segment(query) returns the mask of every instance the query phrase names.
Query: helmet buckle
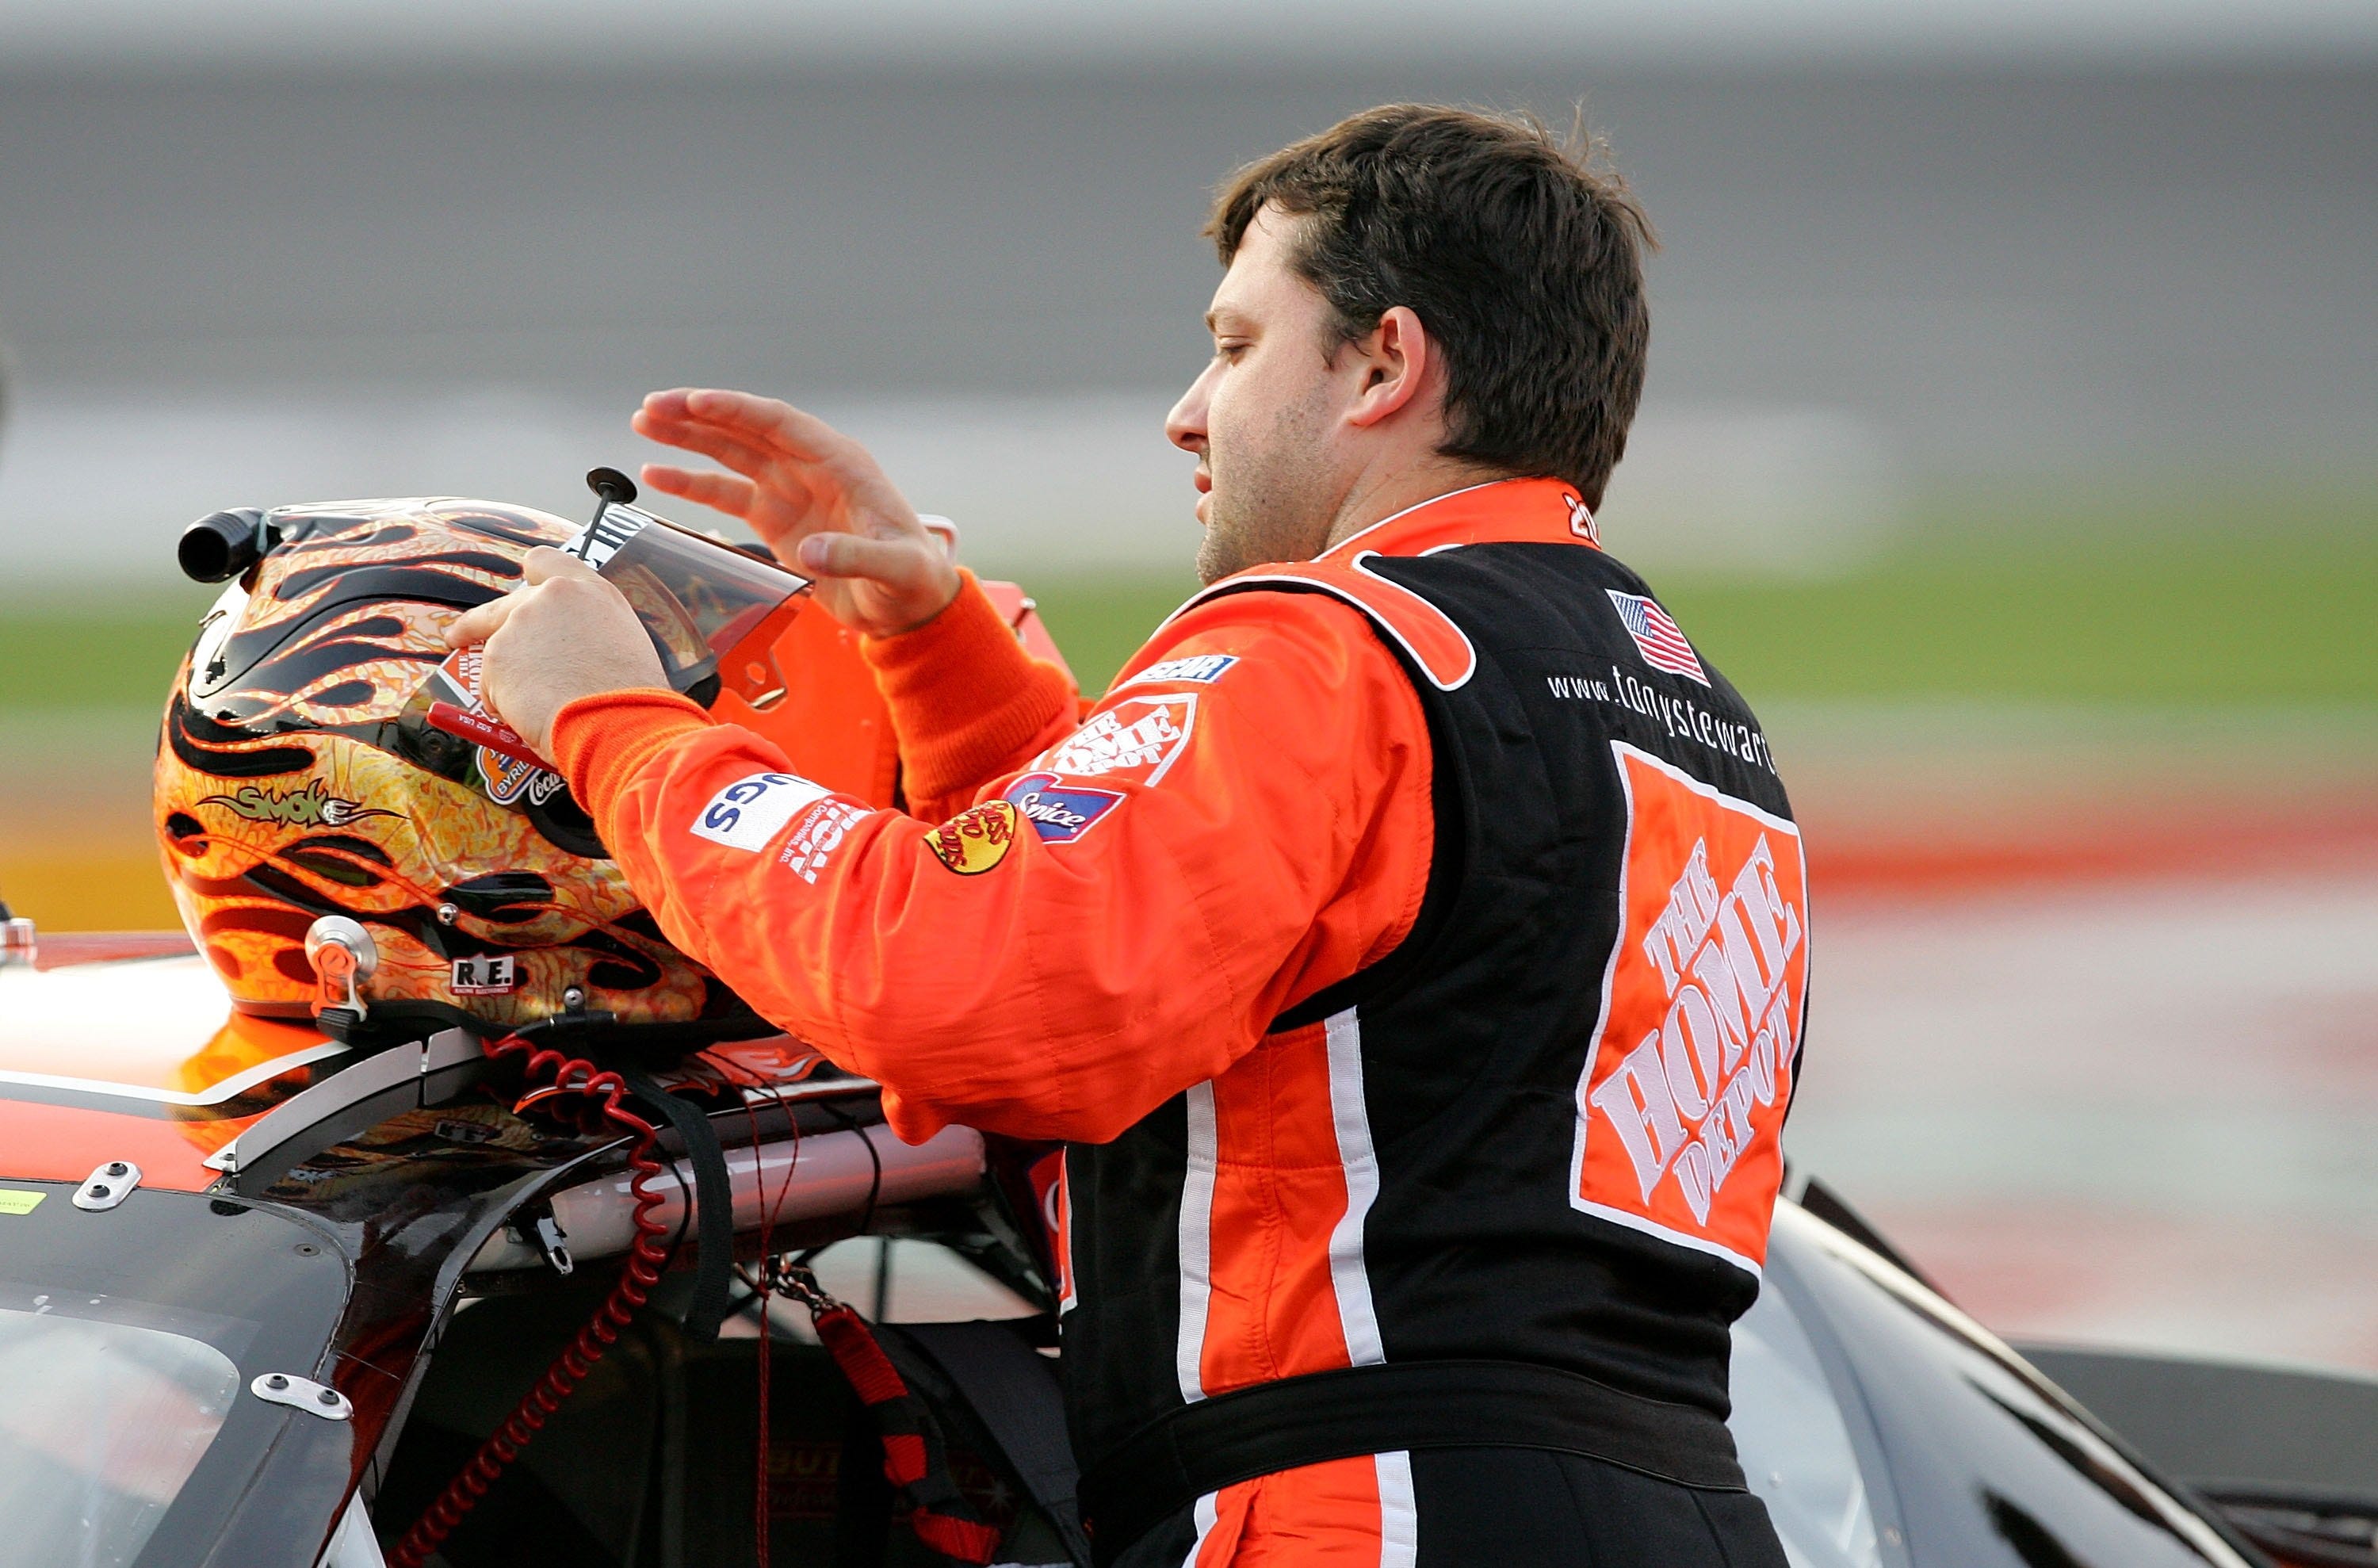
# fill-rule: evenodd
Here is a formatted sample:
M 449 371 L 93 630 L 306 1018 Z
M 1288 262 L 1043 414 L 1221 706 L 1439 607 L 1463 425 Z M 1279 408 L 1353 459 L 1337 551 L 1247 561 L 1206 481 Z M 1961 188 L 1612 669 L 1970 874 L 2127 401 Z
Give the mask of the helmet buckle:
M 377 946 L 364 925 L 349 917 L 321 916 L 309 927 L 305 941 L 305 951 L 317 974 L 316 1014 L 341 1007 L 351 1010 L 358 1021 L 367 1016 L 367 1007 L 359 992 L 359 982 L 368 978 L 377 967 Z

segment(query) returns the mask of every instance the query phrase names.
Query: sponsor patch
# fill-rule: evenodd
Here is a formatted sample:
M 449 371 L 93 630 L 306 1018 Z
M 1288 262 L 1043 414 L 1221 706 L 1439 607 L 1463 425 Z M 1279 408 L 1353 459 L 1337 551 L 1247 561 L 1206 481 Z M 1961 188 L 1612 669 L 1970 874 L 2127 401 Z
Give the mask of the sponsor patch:
M 1161 661 L 1152 665 L 1121 683 L 1122 687 L 1165 682 L 1212 683 L 1239 660 L 1238 656 L 1224 654 L 1205 654 Z
M 1579 1132 L 1569 1197 L 1576 1208 L 1758 1271 L 1764 1261 L 1768 1224 L 1782 1174 L 1780 1130 L 1790 1102 L 1808 967 L 1808 903 L 1800 842 L 1795 825 L 1733 798 L 1623 742 L 1613 742 L 1627 799 L 1624 930 L 1607 968 L 1603 1015 L 1578 1095 Z
M 505 995 L 519 989 L 520 977 L 516 957 L 510 955 L 487 955 L 459 958 L 452 961 L 450 988 L 454 994 L 462 995 Z
M 790 773 L 764 772 L 749 775 L 716 792 L 688 829 L 692 836 L 749 853 L 760 853 L 799 811 L 827 798 L 831 790 Z
M 790 836 L 779 858 L 781 863 L 812 886 L 833 853 L 841 846 L 850 830 L 869 814 L 867 810 L 830 798 L 816 804 Z
M 510 805 L 524 801 L 531 806 L 543 806 L 565 786 L 558 773 L 481 746 L 478 753 L 478 765 L 489 799 L 497 804 Z
M 486 794 L 497 804 L 510 806 L 524 802 L 531 807 L 542 806 L 563 790 L 566 781 L 554 771 L 483 745 L 475 748 L 477 767 Z M 440 696 L 472 715 L 492 718 L 482 698 L 483 645 L 474 645 L 452 652 L 433 675 L 433 695 Z
M 1138 782 L 1152 785 L 1159 781 L 1183 750 L 1193 730 L 1197 699 L 1194 693 L 1124 698 L 1093 715 L 1075 733 L 1038 758 L 1037 769 L 1059 775 L 1087 778 L 1119 772 L 1134 776 Z
M 274 792 L 256 784 L 244 785 L 233 792 L 203 797 L 198 803 L 217 805 L 246 820 L 294 826 L 339 826 L 371 817 L 393 817 L 399 814 L 330 794 L 318 778 L 299 789 Z
M 1691 645 L 1675 621 L 1652 599 L 1612 589 L 1606 591 L 1644 661 L 1656 669 L 1690 679 L 1705 686 L 1711 683 Z
M 996 867 L 1005 859 L 1016 837 L 1019 816 L 1016 807 L 1002 799 L 979 805 L 928 831 L 927 845 L 945 867 L 962 875 L 980 874 Z
M 1059 783 L 1055 776 L 1042 771 L 1018 778 L 1004 793 L 1003 799 L 1014 805 L 1045 842 L 1068 843 L 1083 836 L 1105 814 L 1126 798 L 1122 791 Z

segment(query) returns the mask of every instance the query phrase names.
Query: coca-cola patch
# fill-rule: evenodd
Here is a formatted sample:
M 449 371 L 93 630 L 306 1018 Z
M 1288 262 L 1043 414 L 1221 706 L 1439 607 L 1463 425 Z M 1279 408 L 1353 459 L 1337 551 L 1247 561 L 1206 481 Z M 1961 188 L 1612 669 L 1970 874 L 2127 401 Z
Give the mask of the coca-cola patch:
M 1078 778 L 1120 775 L 1148 786 L 1158 783 L 1184 750 L 1193 732 L 1198 697 L 1195 693 L 1130 697 L 1115 701 L 1093 715 L 1075 733 L 1036 759 L 1036 769 L 1056 775 Z
M 485 791 L 495 803 L 510 806 L 524 802 L 531 807 L 541 807 L 562 790 L 566 782 L 558 773 L 484 745 L 474 748 Z M 450 653 L 432 676 L 433 690 L 471 715 L 491 717 L 483 696 L 484 645 L 475 645 Z

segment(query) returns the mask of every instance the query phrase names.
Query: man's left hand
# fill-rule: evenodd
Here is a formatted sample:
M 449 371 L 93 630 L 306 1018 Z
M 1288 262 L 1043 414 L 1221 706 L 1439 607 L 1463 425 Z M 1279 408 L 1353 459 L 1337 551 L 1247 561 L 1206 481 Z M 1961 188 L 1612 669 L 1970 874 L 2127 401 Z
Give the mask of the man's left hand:
M 523 738 L 540 756 L 551 759 L 551 722 L 561 708 L 578 698 L 625 689 L 668 688 L 665 671 L 646 632 L 621 593 L 583 562 L 562 550 L 541 548 L 527 554 L 522 587 L 463 614 L 448 627 L 444 636 L 452 648 L 485 644 L 481 697 L 491 711 Z

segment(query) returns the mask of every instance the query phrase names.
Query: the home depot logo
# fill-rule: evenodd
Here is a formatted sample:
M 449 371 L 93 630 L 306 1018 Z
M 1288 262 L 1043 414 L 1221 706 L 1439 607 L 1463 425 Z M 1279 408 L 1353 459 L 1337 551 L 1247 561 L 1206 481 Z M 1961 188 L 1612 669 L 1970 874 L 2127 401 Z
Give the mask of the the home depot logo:
M 1611 960 L 1605 1014 L 1579 1094 L 1580 1125 L 1572 1200 L 1575 1206 L 1757 1269 L 1763 1262 L 1767 1225 L 1782 1172 L 1778 1133 L 1788 1104 L 1805 989 L 1808 935 L 1805 876 L 1797 831 L 1790 822 L 1728 797 L 1630 746 L 1614 744 L 1629 802 L 1625 927 Z
M 1051 774 L 1080 778 L 1113 775 L 1151 786 L 1159 782 L 1185 747 L 1193 730 L 1198 697 L 1194 694 L 1123 698 L 1096 712 L 1075 734 L 1052 747 L 1036 761 L 1035 768 Z

